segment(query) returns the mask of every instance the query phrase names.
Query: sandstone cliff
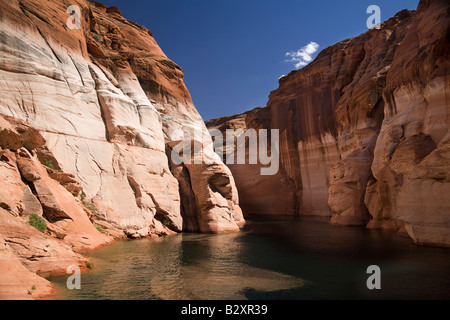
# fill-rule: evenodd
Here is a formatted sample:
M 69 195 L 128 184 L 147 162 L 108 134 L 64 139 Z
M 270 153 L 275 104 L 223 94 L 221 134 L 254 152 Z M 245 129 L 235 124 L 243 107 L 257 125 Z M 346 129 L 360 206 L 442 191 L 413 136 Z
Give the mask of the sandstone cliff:
M 77 253 L 97 248 L 125 235 L 134 238 L 163 235 L 184 231 L 219 233 L 237 231 L 244 222 L 234 181 L 230 171 L 213 151 L 209 134 L 186 89 L 181 68 L 169 59 L 159 47 L 150 31 L 124 18 L 118 8 L 81 0 L 75 2 L 80 14 L 78 26 L 74 9 L 67 10 L 71 3 L 57 0 L 0 0 L 0 182 L 0 268 L 2 275 L 0 298 L 41 296 L 48 293 L 50 284 L 32 274 L 47 275 L 63 273 L 69 265 L 85 265 L 87 260 Z M 203 143 L 202 157 L 210 159 L 208 164 L 175 164 L 170 157 L 172 148 L 186 140 Z M 27 223 L 31 214 L 46 219 L 47 231 L 41 233 Z M 30 291 L 34 283 L 38 290 Z M 13 297 L 9 295 L 18 287 Z
M 422 0 L 416 12 L 403 11 L 383 24 L 380 30 L 371 30 L 360 36 L 343 41 L 322 51 L 311 64 L 280 79 L 279 88 L 271 93 L 266 107 L 253 110 L 244 114 L 210 121 L 208 127 L 224 130 L 230 128 L 279 129 L 281 168 L 276 176 L 257 175 L 257 165 L 231 165 L 245 214 L 266 213 L 330 216 L 332 225 L 366 225 L 370 228 L 381 228 L 409 235 L 418 244 L 450 246 L 450 62 L 450 5 L 446 0 Z

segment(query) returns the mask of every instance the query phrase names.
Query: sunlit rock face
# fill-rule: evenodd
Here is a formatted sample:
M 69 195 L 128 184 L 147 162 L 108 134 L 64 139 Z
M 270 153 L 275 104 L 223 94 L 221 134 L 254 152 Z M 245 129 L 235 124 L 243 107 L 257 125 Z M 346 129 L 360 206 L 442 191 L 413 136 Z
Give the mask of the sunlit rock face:
M 281 168 L 277 175 L 269 177 L 260 176 L 250 165 L 230 165 L 241 197 L 241 205 L 245 213 L 265 213 L 330 216 L 332 224 L 363 226 L 387 229 L 409 236 L 418 244 L 442 245 L 450 246 L 450 196 L 450 155 L 448 151 L 450 134 L 450 65 L 448 59 L 450 52 L 448 2 L 441 0 L 420 1 L 417 11 L 402 11 L 382 25 L 380 30 L 374 29 L 354 38 L 345 40 L 322 51 L 311 64 L 280 79 L 279 88 L 271 93 L 266 107 L 253 110 L 244 114 L 210 121 L 208 127 L 223 130 L 233 128 L 280 129 L 280 154 Z
M 123 236 L 134 238 L 167 235 L 185 231 L 215 233 L 238 231 L 244 222 L 232 174 L 212 149 L 211 138 L 201 117 L 196 110 L 184 82 L 182 70 L 164 54 L 149 30 L 124 18 L 119 9 L 91 1 L 76 1 L 76 10 L 63 1 L 15 0 L 0 0 L 0 173 L 2 184 L 0 191 L 2 253 L 8 258 L 12 253 L 24 262 L 35 254 L 37 263 L 24 265 L 33 273 L 44 274 L 60 273 L 67 267 L 65 263 L 82 264 L 87 260 L 73 252 L 92 250 Z M 201 164 L 175 164 L 171 158 L 171 149 L 188 140 L 192 132 L 202 132 L 196 141 L 204 146 L 203 154 L 208 160 Z M 49 229 L 42 235 L 27 223 L 32 213 L 45 220 Z M 49 294 L 48 290 L 35 292 L 35 296 Z M 44 238 L 49 236 L 56 239 L 44 244 Z M 55 241 L 55 249 L 45 249 Z M 16 286 L 11 275 L 11 287 Z
M 211 171 L 221 174 L 233 185 L 231 174 L 218 157 L 214 166 L 186 167 L 189 177 L 178 175 L 179 179 L 191 179 L 181 183 L 175 178 L 166 151 L 184 138 L 189 129 L 203 131 L 208 142 L 207 130 L 193 104 L 183 81 L 183 73 L 179 66 L 167 58 L 147 29 L 125 19 L 117 8 L 109 8 L 99 3 L 80 1 L 80 29 L 67 28 L 71 16 L 61 1 L 51 1 L 43 7 L 37 1 L 2 1 L 0 82 L 2 87 L 1 113 L 25 121 L 40 132 L 45 139 L 45 153 L 59 169 L 74 175 L 81 185 L 84 193 L 98 209 L 97 217 L 123 228 L 140 230 L 146 228 L 150 234 L 152 228 L 160 230 L 218 232 L 236 230 L 235 211 L 239 211 L 238 198 L 234 187 L 219 196 L 213 192 L 195 192 L 192 184 L 200 180 Z M 180 201 L 180 185 L 183 195 L 192 197 L 189 201 L 197 204 L 194 213 Z M 221 208 L 221 218 L 216 217 L 217 206 Z M 202 223 L 187 221 L 183 218 L 206 221 Z M 212 148 L 204 152 L 213 154 Z M 242 223 L 242 217 L 236 217 Z

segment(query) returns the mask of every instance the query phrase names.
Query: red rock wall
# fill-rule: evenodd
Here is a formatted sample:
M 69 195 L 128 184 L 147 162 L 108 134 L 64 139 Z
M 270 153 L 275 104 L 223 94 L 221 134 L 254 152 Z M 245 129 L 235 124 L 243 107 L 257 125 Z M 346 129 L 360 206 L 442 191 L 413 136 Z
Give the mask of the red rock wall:
M 0 173 L 2 184 L 0 191 L 0 220 L 1 250 L 0 269 L 4 271 L 11 253 L 18 257 L 30 272 L 45 275 L 64 271 L 70 264 L 85 264 L 86 260 L 73 252 L 91 250 L 125 235 L 134 238 L 172 234 L 183 231 L 219 233 L 237 231 L 244 222 L 234 181 L 230 171 L 214 153 L 206 126 L 194 106 L 184 82 L 182 69 L 169 59 L 159 47 L 150 31 L 124 18 L 118 8 L 83 0 L 74 2 L 80 9 L 80 28 L 70 29 L 67 23 L 73 15 L 67 12 L 68 2 L 56 0 L 0 0 Z M 171 160 L 171 149 L 187 138 L 184 134 L 194 131 L 204 133 L 204 156 L 213 161 L 199 165 L 174 165 Z M 48 230 L 42 235 L 26 223 L 31 212 L 47 220 Z M 0 298 L 15 286 L 14 273 L 8 275 L 11 288 L 0 285 Z M 19 295 L 31 298 L 46 295 L 47 289 L 28 296 L 21 286 Z M 52 243 L 56 249 L 43 247 L 44 239 L 50 236 L 55 239 Z M 37 254 L 36 263 L 28 261 Z
M 280 79 L 279 88 L 271 93 L 266 108 L 259 108 L 243 115 L 211 121 L 208 125 L 217 128 L 226 127 L 237 119 L 248 128 L 258 128 L 264 123 L 265 128 L 280 130 L 280 156 L 282 164 L 280 172 L 285 182 L 278 177 L 263 177 L 245 173 L 250 166 L 229 166 L 236 178 L 244 213 L 274 213 L 280 203 L 289 202 L 292 209 L 298 207 L 298 215 L 330 215 L 332 225 L 367 225 L 371 228 L 383 228 L 409 235 L 416 243 L 425 244 L 450 245 L 450 198 L 444 194 L 450 194 L 450 159 L 448 154 L 450 118 L 450 82 L 449 3 L 443 0 L 421 1 L 417 11 L 402 11 L 382 25 L 380 30 L 371 30 L 355 38 L 345 40 L 322 51 L 311 64 Z M 252 188 L 263 194 L 277 192 L 278 196 L 263 199 L 264 206 L 260 206 Z

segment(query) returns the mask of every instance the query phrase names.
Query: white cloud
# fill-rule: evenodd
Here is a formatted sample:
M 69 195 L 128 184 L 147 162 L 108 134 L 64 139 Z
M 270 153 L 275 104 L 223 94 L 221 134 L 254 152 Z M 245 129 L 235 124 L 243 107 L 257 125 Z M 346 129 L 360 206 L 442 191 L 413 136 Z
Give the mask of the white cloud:
M 296 62 L 295 67 L 298 69 L 304 66 L 305 66 L 312 61 L 313 57 L 312 56 L 317 52 L 319 48 L 318 44 L 314 42 L 310 42 L 309 44 L 296 51 L 287 52 L 285 55 L 291 59 L 285 61 L 288 62 Z

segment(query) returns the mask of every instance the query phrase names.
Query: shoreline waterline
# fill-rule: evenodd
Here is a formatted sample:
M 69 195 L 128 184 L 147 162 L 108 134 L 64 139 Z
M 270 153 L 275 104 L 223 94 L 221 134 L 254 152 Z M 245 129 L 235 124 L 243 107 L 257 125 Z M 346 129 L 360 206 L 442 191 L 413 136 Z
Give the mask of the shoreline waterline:
M 247 219 L 247 224 L 240 232 L 228 234 L 180 234 L 168 237 L 117 242 L 87 256 L 95 262 L 95 268 L 81 275 L 82 290 L 68 290 L 65 286 L 66 277 L 49 278 L 51 282 L 57 286 L 61 294 L 57 299 L 72 300 L 86 299 L 137 300 L 188 300 L 319 299 L 417 299 L 450 298 L 450 280 L 446 272 L 450 267 L 450 250 L 446 248 L 423 247 L 414 245 L 410 240 L 390 232 L 351 227 L 337 227 L 328 225 L 326 218 L 317 217 L 283 218 L 253 216 Z M 367 269 L 371 265 L 379 265 L 382 273 L 382 290 L 372 291 L 366 287 Z

